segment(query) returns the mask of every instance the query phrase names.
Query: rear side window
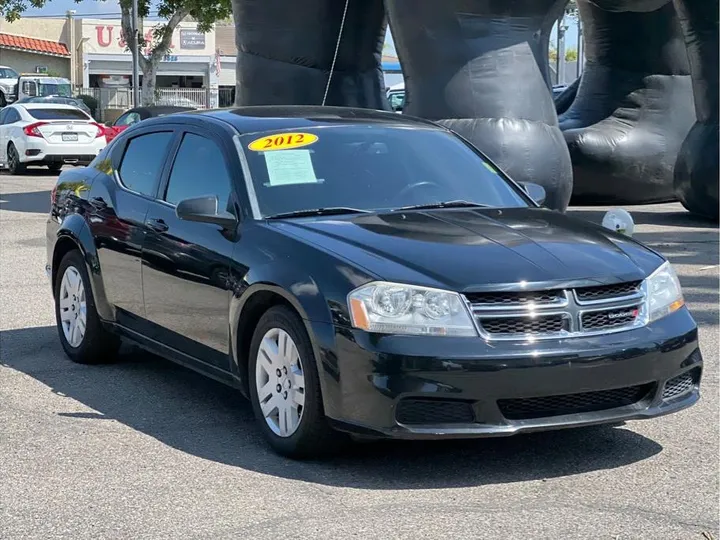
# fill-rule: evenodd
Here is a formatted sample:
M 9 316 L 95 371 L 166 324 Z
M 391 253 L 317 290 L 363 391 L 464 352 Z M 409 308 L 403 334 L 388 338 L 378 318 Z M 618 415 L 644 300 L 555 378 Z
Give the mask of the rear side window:
M 129 189 L 138 193 L 148 196 L 153 196 L 155 188 L 163 169 L 169 145 L 172 139 L 173 132 L 157 132 L 138 136 L 130 140 L 124 154 L 118 171 L 122 184 Z
M 231 180 L 222 151 L 213 140 L 190 133 L 186 133 L 180 146 L 173 166 L 164 200 L 174 205 L 185 199 L 204 196 L 215 195 L 218 199 L 218 210 L 222 211 L 227 210 L 231 189 Z
M 86 113 L 79 109 L 68 109 L 60 108 L 56 109 L 44 108 L 33 108 L 28 110 L 29 114 L 34 118 L 38 120 L 87 120 L 90 118 Z
M 13 109 L 9 109 L 3 123 L 6 124 L 12 124 L 21 120 L 21 117 L 17 110 Z

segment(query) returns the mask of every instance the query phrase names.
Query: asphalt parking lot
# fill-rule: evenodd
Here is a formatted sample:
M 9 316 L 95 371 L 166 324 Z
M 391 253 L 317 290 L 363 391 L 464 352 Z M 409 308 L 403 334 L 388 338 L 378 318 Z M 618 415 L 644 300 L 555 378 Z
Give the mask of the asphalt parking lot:
M 718 360 L 718 228 L 690 217 L 679 204 L 628 207 L 637 222 L 636 237 L 668 256 L 679 272 L 688 303 L 700 325 L 705 365 L 701 403 L 676 415 L 621 426 L 562 431 L 500 439 L 444 443 L 377 443 L 356 445 L 348 454 L 325 463 L 294 463 L 270 453 L 254 427 L 250 406 L 234 391 L 170 363 L 129 348 L 118 365 L 78 366 L 63 355 L 55 329 L 51 295 L 45 275 L 45 221 L 55 177 L 33 171 L 22 177 L 0 176 L 0 538 L 264 539 L 291 538 L 469 538 L 718 539 L 718 457 L 719 453 Z M 571 212 L 599 222 L 605 209 L 587 208 Z

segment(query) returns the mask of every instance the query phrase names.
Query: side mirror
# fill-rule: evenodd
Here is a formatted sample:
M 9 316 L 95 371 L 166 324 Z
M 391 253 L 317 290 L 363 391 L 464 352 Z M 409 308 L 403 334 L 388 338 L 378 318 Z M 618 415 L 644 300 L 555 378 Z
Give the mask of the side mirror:
M 520 183 L 520 185 L 525 191 L 537 204 L 542 206 L 546 199 L 546 193 L 545 189 L 541 186 L 537 184 L 528 182 Z
M 232 230 L 237 226 L 238 222 L 237 218 L 229 212 L 218 212 L 218 198 L 213 195 L 182 200 L 176 207 L 176 214 L 178 218 L 187 221 L 199 222 L 216 224 L 228 230 Z

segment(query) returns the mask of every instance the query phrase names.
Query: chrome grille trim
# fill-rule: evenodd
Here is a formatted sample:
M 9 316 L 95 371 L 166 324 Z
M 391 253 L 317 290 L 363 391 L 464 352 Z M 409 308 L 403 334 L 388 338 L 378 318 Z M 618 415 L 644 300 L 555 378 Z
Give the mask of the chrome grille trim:
M 471 302 L 466 295 L 465 300 L 472 315 L 477 330 L 480 336 L 489 341 L 519 341 L 587 337 L 625 331 L 641 327 L 647 324 L 644 305 L 645 297 L 643 289 L 639 288 L 636 294 L 579 302 L 574 289 L 558 291 L 564 295 L 564 299 L 556 303 L 542 303 L 488 304 Z M 518 319 L 547 317 L 561 315 L 565 320 L 564 329 L 559 331 L 526 333 L 518 332 L 495 333 L 483 327 L 483 319 L 514 318 Z M 601 328 L 583 329 L 583 314 L 599 312 L 611 312 L 624 309 L 633 309 L 638 308 L 638 314 L 633 321 L 622 324 L 612 324 Z M 467 293 L 471 297 L 479 297 L 480 293 Z

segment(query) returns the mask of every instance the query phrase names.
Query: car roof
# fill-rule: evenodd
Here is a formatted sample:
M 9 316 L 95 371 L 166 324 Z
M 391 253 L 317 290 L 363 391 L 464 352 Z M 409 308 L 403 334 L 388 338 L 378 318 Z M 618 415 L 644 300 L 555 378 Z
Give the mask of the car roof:
M 222 109 L 200 110 L 187 112 L 178 116 L 188 118 L 208 117 L 226 122 L 242 133 L 251 133 L 281 129 L 293 129 L 320 126 L 358 124 L 380 124 L 389 126 L 446 129 L 428 120 L 399 114 L 393 112 L 359 108 L 343 107 L 292 105 L 280 105 L 276 106 L 251 106 Z
M 25 102 L 18 105 L 29 109 L 65 109 L 74 110 L 79 108 L 73 105 L 61 103 L 47 103 L 29 102 Z
M 177 112 L 190 111 L 196 110 L 188 107 L 176 106 L 148 106 L 146 107 L 139 107 L 128 110 L 127 112 L 136 112 L 140 114 L 146 113 L 152 116 L 160 114 L 169 114 Z

